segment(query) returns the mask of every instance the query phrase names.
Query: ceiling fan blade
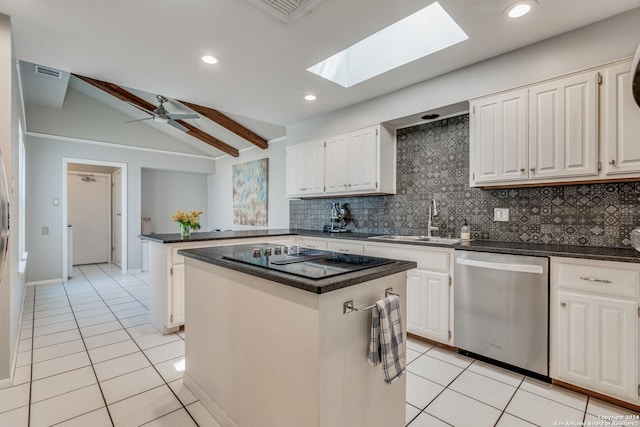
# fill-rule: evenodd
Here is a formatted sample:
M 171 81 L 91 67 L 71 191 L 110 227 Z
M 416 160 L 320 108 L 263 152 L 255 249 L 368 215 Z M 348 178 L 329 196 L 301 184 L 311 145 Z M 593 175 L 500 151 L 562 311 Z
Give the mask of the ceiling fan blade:
M 153 118 L 154 117 L 149 117 L 147 118 L 132 120 L 124 122 L 125 123 L 129 123 L 142 121 L 147 120 L 152 120 Z
M 169 119 L 168 124 L 184 132 L 188 132 L 189 130 L 189 129 L 172 119 Z
M 172 113 L 168 114 L 169 118 L 174 119 L 196 119 L 201 117 L 197 114 L 190 113 L 182 114 L 170 114 Z

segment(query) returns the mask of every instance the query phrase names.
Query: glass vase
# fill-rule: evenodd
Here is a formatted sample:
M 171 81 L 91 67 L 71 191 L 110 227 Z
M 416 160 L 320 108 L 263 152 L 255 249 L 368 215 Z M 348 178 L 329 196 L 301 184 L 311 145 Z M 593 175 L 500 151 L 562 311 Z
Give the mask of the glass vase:
M 189 224 L 180 224 L 180 234 L 182 238 L 187 238 L 191 236 L 191 228 Z

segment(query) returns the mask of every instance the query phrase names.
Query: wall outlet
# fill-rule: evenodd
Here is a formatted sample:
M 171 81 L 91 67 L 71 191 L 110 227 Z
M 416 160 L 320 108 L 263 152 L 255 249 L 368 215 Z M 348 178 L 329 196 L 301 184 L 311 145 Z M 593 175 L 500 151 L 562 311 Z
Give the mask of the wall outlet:
M 46 227 L 42 227 L 42 235 L 48 235 L 49 233 L 49 228 L 45 226 Z
M 494 221 L 499 222 L 508 222 L 509 220 L 509 209 L 507 208 L 494 208 Z

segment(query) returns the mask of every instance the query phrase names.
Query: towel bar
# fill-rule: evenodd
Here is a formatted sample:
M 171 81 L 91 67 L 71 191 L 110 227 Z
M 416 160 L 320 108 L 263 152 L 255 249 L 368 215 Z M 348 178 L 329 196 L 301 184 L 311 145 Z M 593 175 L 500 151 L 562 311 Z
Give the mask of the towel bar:
M 354 307 L 353 299 L 343 303 L 343 314 L 354 312 L 360 312 L 367 311 L 374 308 L 377 305 L 373 304 L 365 307 L 360 308 Z M 393 292 L 393 288 L 386 288 L 385 291 L 385 297 L 391 295 L 400 296 Z

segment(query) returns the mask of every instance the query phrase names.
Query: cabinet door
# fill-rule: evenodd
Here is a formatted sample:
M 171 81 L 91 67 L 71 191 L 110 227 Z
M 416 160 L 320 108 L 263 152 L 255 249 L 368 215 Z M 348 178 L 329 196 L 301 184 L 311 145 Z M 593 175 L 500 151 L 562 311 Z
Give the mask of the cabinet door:
M 519 90 L 475 101 L 471 104 L 470 145 L 472 175 L 471 177 L 472 185 L 476 184 L 507 181 L 512 182 L 522 181 L 528 179 L 527 162 L 527 90 Z
M 173 270 L 170 294 L 171 301 L 169 309 L 169 323 L 168 327 L 178 326 L 184 324 L 185 318 L 185 303 L 184 298 L 185 292 L 184 288 L 185 278 L 184 264 L 179 264 L 177 265 L 173 265 Z
M 558 352 L 557 357 L 559 378 L 572 383 L 608 395 L 634 401 L 638 400 L 638 301 L 591 295 L 560 290 L 558 294 L 560 306 L 558 318 L 559 322 L 557 333 Z
M 286 184 L 287 196 L 291 197 L 309 195 L 318 195 L 324 193 L 324 141 L 319 141 L 297 146 L 287 147 L 286 154 Z
M 605 140 L 604 148 L 605 152 L 602 161 L 607 175 L 612 175 L 628 173 L 640 173 L 640 143 L 638 143 L 638 135 L 640 135 L 640 110 L 632 98 L 631 83 L 631 62 L 625 62 L 603 70 L 604 78 L 604 83 L 602 95 L 602 120 L 603 126 L 602 135 Z
M 325 185 L 327 193 L 344 192 L 348 190 L 348 153 L 347 148 L 348 136 L 346 134 L 333 137 L 326 140 L 325 153 Z
M 598 72 L 588 72 L 533 86 L 529 89 L 529 179 L 538 179 L 597 175 L 597 142 L 598 97 L 597 84 Z
M 301 175 L 305 177 L 304 184 L 303 193 L 308 195 L 313 194 L 320 194 L 324 193 L 324 174 L 325 170 L 324 165 L 324 140 L 305 146 L 304 158 Z
M 348 170 L 348 187 L 350 191 L 358 191 L 377 190 L 379 178 L 379 138 L 377 126 L 366 129 L 349 134 L 348 143 L 348 156 L 349 161 Z
M 446 274 L 414 269 L 407 272 L 407 331 L 443 343 L 449 343 L 450 339 L 449 314 L 449 276 Z
M 610 298 L 598 298 L 595 315 L 596 319 L 598 344 L 597 349 L 596 369 L 597 375 L 596 379 L 597 391 L 607 394 L 637 401 L 638 395 L 638 303 L 634 301 Z
M 558 323 L 556 331 L 557 337 L 556 341 L 558 346 L 556 361 L 557 373 L 559 377 L 577 385 L 591 387 L 595 377 L 592 355 L 597 344 L 593 341 L 597 339 L 593 318 L 594 305 L 591 298 L 582 294 L 563 291 L 558 292 L 560 307 L 558 313 Z
M 286 151 L 286 188 L 287 196 L 293 196 L 302 194 L 302 189 L 304 186 L 304 170 L 305 154 L 304 147 L 289 147 Z

